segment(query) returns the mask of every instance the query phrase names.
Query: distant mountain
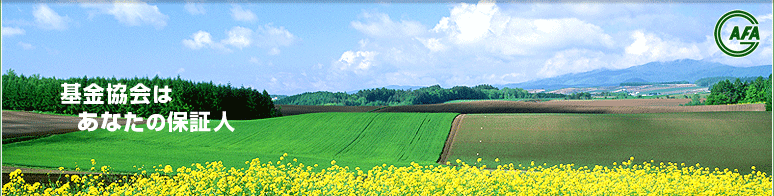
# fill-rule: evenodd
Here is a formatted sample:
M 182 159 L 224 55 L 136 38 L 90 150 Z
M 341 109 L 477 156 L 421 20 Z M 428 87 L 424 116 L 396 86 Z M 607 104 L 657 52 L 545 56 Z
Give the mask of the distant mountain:
M 645 64 L 617 70 L 603 69 L 599 69 L 581 73 L 575 73 L 520 83 L 516 83 L 500 85 L 493 85 L 499 88 L 507 87 L 511 88 L 534 89 L 556 89 L 574 87 L 618 86 L 621 82 L 657 82 L 688 81 L 692 83 L 699 79 L 707 77 L 725 76 L 738 77 L 762 76 L 766 77 L 772 73 L 772 65 L 765 65 L 749 67 L 735 67 L 719 63 L 693 60 L 689 59 L 683 59 L 667 62 L 653 62 Z
M 381 88 L 391 89 L 398 90 L 410 90 L 408 89 L 414 90 L 425 87 L 423 86 L 411 86 L 393 85 L 388 85 L 390 86 L 380 87 Z M 356 90 L 352 91 L 348 91 L 347 94 L 354 94 L 358 92 L 360 90 Z M 370 88 L 368 89 L 372 89 L 374 88 Z M 366 89 L 361 89 L 364 90 Z

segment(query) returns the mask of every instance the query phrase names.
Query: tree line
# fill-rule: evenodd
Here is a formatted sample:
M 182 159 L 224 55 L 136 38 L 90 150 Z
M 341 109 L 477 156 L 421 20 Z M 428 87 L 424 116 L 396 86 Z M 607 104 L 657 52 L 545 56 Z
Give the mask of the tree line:
M 462 86 L 457 86 L 450 88 L 443 88 L 438 85 L 420 88 L 415 90 L 401 90 L 380 88 L 361 90 L 356 93 L 350 94 L 339 92 L 334 93 L 325 91 L 309 92 L 291 96 L 274 101 L 275 104 L 292 105 L 329 105 L 352 106 L 372 106 L 395 105 L 406 105 L 429 104 L 442 103 L 454 100 L 508 99 L 533 99 L 556 98 L 568 98 L 568 95 L 541 92 L 537 93 L 530 93 L 524 89 L 516 88 L 504 88 L 500 89 L 487 84 L 483 84 L 472 87 Z M 575 96 L 579 99 L 588 98 L 585 96 Z
M 734 83 L 727 79 L 719 81 L 711 87 L 711 92 L 704 104 L 709 105 L 731 104 L 744 103 L 754 103 L 765 102 L 765 107 L 767 111 L 771 111 L 771 106 L 772 94 L 771 90 L 772 86 L 772 75 L 769 75 L 768 79 L 764 79 L 763 77 L 757 77 L 751 81 L 743 81 L 739 78 L 735 78 Z
M 280 111 L 276 109 L 267 91 L 261 92 L 255 89 L 242 87 L 237 88 L 229 85 L 216 85 L 211 82 L 194 82 L 178 78 L 160 78 L 156 76 L 152 78 L 116 78 L 90 77 L 59 79 L 52 77 L 42 77 L 36 74 L 30 76 L 18 75 L 12 70 L 8 70 L 2 77 L 2 104 L 2 108 L 8 110 L 43 111 L 65 114 L 77 114 L 87 112 L 101 114 L 105 112 L 125 114 L 129 112 L 142 117 L 148 117 L 153 114 L 160 114 L 165 117 L 171 112 L 210 111 L 209 119 L 220 119 L 223 111 L 227 111 L 227 118 L 231 120 L 267 118 L 281 116 Z M 169 95 L 172 100 L 167 103 L 153 103 L 153 89 L 149 98 L 151 104 L 130 104 L 129 101 L 125 104 L 107 104 L 107 88 L 109 83 L 115 85 L 119 83 L 128 86 L 125 94 L 130 95 L 130 88 L 140 83 L 151 89 L 155 86 L 162 88 L 167 85 L 172 91 Z M 83 93 L 85 87 L 93 83 L 103 88 L 102 99 L 106 104 L 66 104 L 62 104 L 62 94 L 65 90 L 61 85 L 65 83 L 71 84 L 76 83 L 81 84 L 79 92 Z M 127 100 L 133 100 L 129 95 Z M 85 96 L 80 99 L 85 100 Z
M 710 87 L 710 88 L 715 84 L 721 81 L 728 80 L 733 81 L 737 79 L 738 79 L 742 82 L 751 82 L 757 79 L 759 77 L 742 77 L 736 78 L 738 77 L 724 76 L 720 76 L 716 77 L 708 77 L 699 79 L 694 83 L 698 86 L 706 87 Z

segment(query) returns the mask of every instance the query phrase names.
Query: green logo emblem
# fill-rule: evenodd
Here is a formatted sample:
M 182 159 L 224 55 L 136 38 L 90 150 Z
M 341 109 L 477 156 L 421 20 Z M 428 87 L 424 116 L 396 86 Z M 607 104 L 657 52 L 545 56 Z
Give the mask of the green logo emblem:
M 759 46 L 760 37 L 758 27 L 758 22 L 750 13 L 740 10 L 734 10 L 726 13 L 719 19 L 715 27 L 714 34 L 715 41 L 721 51 L 730 56 L 735 57 L 743 57 L 753 52 Z M 749 26 L 745 26 L 741 31 L 739 26 L 734 26 L 730 36 L 729 35 L 728 40 L 738 40 L 740 45 L 748 45 L 745 49 L 737 51 L 729 48 L 725 45 L 721 36 L 721 31 L 724 24 L 730 19 L 735 17 L 742 17 L 752 24 Z

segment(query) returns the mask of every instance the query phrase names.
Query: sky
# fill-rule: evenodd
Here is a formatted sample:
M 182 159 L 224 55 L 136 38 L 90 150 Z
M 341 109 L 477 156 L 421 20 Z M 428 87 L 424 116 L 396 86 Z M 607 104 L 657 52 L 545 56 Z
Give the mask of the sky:
M 137 77 L 180 77 L 187 80 L 248 87 L 276 94 L 290 95 L 318 91 L 341 92 L 392 85 L 427 86 L 438 84 L 444 87 L 516 83 L 599 69 L 621 69 L 650 62 L 693 59 L 744 67 L 772 64 L 772 4 L 684 3 L 501 3 L 490 1 L 463 3 L 346 3 L 315 4 L 311 3 L 148 3 L 135 1 L 130 3 L 105 3 L 87 4 L 65 3 L 2 3 L 2 68 L 4 73 L 12 69 L 18 74 L 63 78 L 89 76 L 126 78 Z M 752 54 L 741 58 L 731 57 L 720 51 L 714 40 L 713 31 L 718 19 L 726 12 L 737 9 L 748 11 L 759 21 L 760 45 Z M 732 26 L 751 25 L 740 18 L 734 18 L 724 25 L 722 36 L 729 37 Z M 743 47 L 725 40 L 730 47 L 738 49 Z

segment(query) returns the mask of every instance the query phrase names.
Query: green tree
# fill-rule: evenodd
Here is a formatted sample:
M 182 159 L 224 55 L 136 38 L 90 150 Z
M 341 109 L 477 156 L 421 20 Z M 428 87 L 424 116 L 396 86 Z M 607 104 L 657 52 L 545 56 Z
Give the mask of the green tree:
M 723 80 L 714 85 L 711 90 L 711 94 L 707 97 L 706 104 L 709 105 L 732 104 L 735 103 L 734 101 L 736 94 L 736 90 L 733 85 L 729 80 Z

